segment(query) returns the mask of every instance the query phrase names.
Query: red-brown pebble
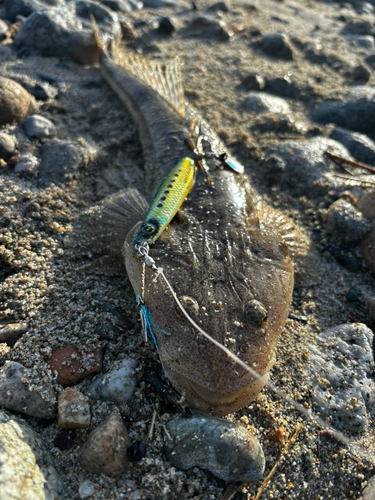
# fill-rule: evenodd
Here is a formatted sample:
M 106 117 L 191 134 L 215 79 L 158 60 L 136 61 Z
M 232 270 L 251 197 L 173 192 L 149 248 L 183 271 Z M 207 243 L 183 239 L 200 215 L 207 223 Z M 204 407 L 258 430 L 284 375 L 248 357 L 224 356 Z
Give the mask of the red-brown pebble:
M 37 105 L 34 97 L 19 84 L 13 80 L 8 78 L 0 77 L 0 125 L 4 125 L 9 123 L 18 122 L 37 112 Z
M 50 357 L 47 361 L 52 372 L 57 372 L 57 382 L 65 387 L 75 383 L 85 377 L 99 372 L 102 368 L 102 349 L 100 346 L 96 346 L 92 352 L 80 352 L 78 348 L 74 345 L 69 345 L 62 348 L 53 350 Z

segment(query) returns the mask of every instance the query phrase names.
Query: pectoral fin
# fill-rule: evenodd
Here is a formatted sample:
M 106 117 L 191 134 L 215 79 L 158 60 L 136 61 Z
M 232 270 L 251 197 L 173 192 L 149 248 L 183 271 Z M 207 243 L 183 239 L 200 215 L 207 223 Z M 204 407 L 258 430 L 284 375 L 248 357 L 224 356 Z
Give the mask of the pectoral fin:
M 135 189 L 125 189 L 103 200 L 98 204 L 80 214 L 73 223 L 73 230 L 67 246 L 72 258 L 81 262 L 80 270 L 93 271 L 109 274 L 115 274 L 124 271 L 123 258 L 121 252 L 126 236 L 134 225 L 143 220 L 148 208 L 148 204 L 144 197 Z

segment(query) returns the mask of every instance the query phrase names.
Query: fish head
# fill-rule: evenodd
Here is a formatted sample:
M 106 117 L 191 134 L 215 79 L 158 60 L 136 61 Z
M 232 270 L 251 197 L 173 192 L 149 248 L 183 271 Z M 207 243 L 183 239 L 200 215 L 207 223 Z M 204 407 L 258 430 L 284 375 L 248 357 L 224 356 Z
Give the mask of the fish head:
M 162 276 L 149 268 L 145 268 L 144 286 L 142 291 L 142 262 L 133 246 L 141 224 L 136 225 L 128 234 L 124 247 L 126 269 L 137 296 L 142 292 L 153 322 L 158 326 L 153 328 L 161 361 L 166 375 L 177 390 L 184 395 L 189 405 L 219 415 L 224 415 L 247 405 L 255 398 L 268 379 L 268 373 L 274 363 L 276 343 L 287 318 L 293 289 L 293 267 L 286 246 L 281 237 L 257 218 L 253 218 L 243 226 L 228 226 L 224 232 L 214 231 L 209 224 L 202 225 L 192 216 L 187 223 L 170 225 L 148 252 L 169 281 L 181 304 L 194 322 L 215 339 L 239 357 L 262 377 L 257 379 L 224 352 L 202 335 L 185 315 L 177 303 Z

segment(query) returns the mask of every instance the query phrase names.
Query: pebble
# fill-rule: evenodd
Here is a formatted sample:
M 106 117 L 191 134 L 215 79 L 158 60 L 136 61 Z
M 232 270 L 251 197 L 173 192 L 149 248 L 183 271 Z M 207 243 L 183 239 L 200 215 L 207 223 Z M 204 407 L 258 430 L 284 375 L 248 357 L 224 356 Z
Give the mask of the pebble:
M 97 345 L 89 352 L 82 352 L 74 345 L 67 345 L 67 346 L 53 350 L 50 357 L 47 361 L 52 372 L 57 372 L 57 382 L 64 387 L 75 383 L 85 377 L 99 372 L 102 368 L 102 347 Z
M 0 325 L 0 343 L 5 343 L 12 348 L 18 340 L 22 337 L 22 335 L 28 331 L 28 323 L 14 323 L 12 324 Z
M 82 500 L 90 497 L 94 495 L 95 493 L 95 489 L 94 484 L 89 480 L 87 479 L 80 482 L 78 490 L 79 495 Z
M 15 142 L 11 136 L 9 134 L 5 133 L 0 133 L 0 158 L 2 158 L 6 161 L 14 152 L 16 147 Z
M 225 12 L 229 12 L 230 10 L 230 8 L 227 2 L 223 0 L 216 2 L 208 7 L 207 11 L 212 12 L 219 12 L 217 11 Z
M 87 393 L 92 399 L 97 400 L 111 401 L 119 403 L 124 403 L 133 395 L 136 383 L 135 369 L 138 365 L 137 361 L 129 358 L 121 361 L 118 368 L 115 368 L 100 376 L 91 383 L 87 389 Z
M 52 457 L 41 437 L 22 419 L 0 409 L 0 496 L 1 500 L 51 500 L 59 498 L 63 499 L 65 489 L 61 479 L 54 466 Z
M 358 133 L 343 129 L 339 127 L 335 127 L 330 134 L 331 138 L 343 144 L 356 159 L 361 162 L 369 164 L 375 164 L 375 143 L 370 138 L 363 134 Z
M 219 41 L 228 41 L 234 33 L 229 31 L 224 21 L 222 20 L 218 20 L 214 17 L 203 15 L 198 15 L 192 19 L 184 30 L 180 30 L 180 33 L 185 36 L 192 37 L 209 38 L 213 38 Z
M 207 469 L 217 477 L 229 482 L 248 482 L 261 480 L 264 472 L 265 461 L 262 449 L 257 439 L 243 427 L 224 419 L 215 417 L 203 412 L 194 411 L 192 418 L 186 418 L 176 415 L 166 424 L 166 428 L 172 439 L 164 436 L 166 458 L 171 462 L 174 467 L 184 470 L 196 467 Z
M 121 30 L 117 15 L 111 9 L 90 0 L 80 0 L 57 7 L 44 9 L 40 12 L 36 11 L 27 18 L 14 38 L 14 42 L 17 48 L 35 49 L 44 56 L 51 56 L 69 59 L 81 64 L 90 64 L 96 62 L 98 57 L 97 48 L 93 38 L 90 14 L 94 14 L 102 39 L 106 44 L 111 40 L 120 40 Z
M 115 12 L 129 13 L 132 9 L 132 5 L 128 2 L 125 0 L 101 0 L 101 4 L 109 8 Z
M 49 83 L 47 82 L 42 82 L 44 83 L 39 83 L 35 85 L 31 92 L 34 97 L 39 100 L 41 100 L 54 99 L 58 94 L 58 89 Z
M 375 500 L 375 476 L 374 476 L 369 480 L 367 485 L 363 491 L 361 497 L 358 499 L 361 500 Z
M 278 97 L 272 96 L 263 92 L 257 92 L 253 91 L 255 92 L 250 92 L 248 97 L 243 101 L 243 109 L 250 112 L 257 113 L 278 113 L 287 114 L 291 112 L 289 104 L 283 99 Z
M 254 90 L 256 91 L 263 90 L 265 86 L 265 80 L 262 76 L 258 74 L 254 73 L 250 74 L 244 79 L 240 85 L 241 88 L 245 90 L 250 91 Z
M 365 58 L 365 62 L 373 69 L 375 69 L 375 54 L 371 54 Z
M 85 159 L 83 146 L 67 141 L 52 140 L 46 142 L 41 146 L 40 151 L 41 158 L 39 179 L 38 183 L 40 187 L 45 187 L 53 183 L 56 184 L 67 182 L 71 179 L 72 175 L 76 173 L 83 164 Z
M 31 154 L 29 154 L 19 158 L 15 166 L 14 170 L 16 173 L 23 174 L 31 175 L 32 176 L 36 175 L 36 171 L 39 165 L 39 161 L 36 157 Z
M 357 207 L 371 224 L 369 232 L 363 237 L 359 243 L 359 245 L 362 251 L 367 267 L 372 274 L 375 274 L 375 189 L 365 193 L 362 197 L 357 203 Z
M 367 21 L 361 21 L 357 19 L 351 19 L 341 31 L 342 34 L 347 35 L 372 35 L 373 31 L 373 29 L 371 23 Z
M 34 417 L 43 418 L 52 418 L 56 411 L 56 400 L 55 393 L 52 387 L 39 379 L 33 381 L 29 370 L 19 363 L 14 361 L 7 361 L 0 369 L 0 404 L 8 409 L 20 412 Z
M 296 98 L 299 94 L 299 90 L 288 75 L 285 76 L 267 79 L 265 86 L 265 91 L 280 97 L 292 98 Z
M 370 224 L 358 209 L 345 199 L 339 199 L 330 206 L 328 210 L 326 228 L 328 233 L 332 234 L 337 240 L 347 243 L 355 243 L 370 230 Z
M 320 123 L 334 123 L 340 127 L 367 134 L 375 140 L 375 89 L 370 86 L 356 86 L 347 94 L 340 99 L 334 100 L 327 100 L 318 105 L 311 113 L 312 119 Z
M 91 418 L 90 413 L 90 399 L 80 392 L 74 389 L 68 388 L 59 395 L 58 402 L 58 425 L 62 428 L 80 428 L 89 427 Z
M 346 35 L 345 38 L 347 41 L 358 47 L 368 49 L 373 49 L 375 45 L 375 41 L 373 36 L 367 35 Z
M 321 196 L 325 196 L 328 191 L 333 190 L 339 194 L 345 187 L 346 181 L 337 177 L 333 176 L 330 170 L 330 162 L 325 156 L 326 150 L 343 157 L 350 157 L 348 150 L 341 144 L 331 139 L 320 136 L 305 140 L 298 140 L 288 141 L 274 146 L 270 146 L 264 160 L 264 173 L 271 182 L 280 186 L 280 188 L 290 192 L 295 196 L 307 196 L 310 198 L 318 198 Z M 294 183 L 290 183 L 290 178 L 294 179 Z
M 371 74 L 371 73 L 368 68 L 365 65 L 361 64 L 354 67 L 352 74 L 352 77 L 354 81 L 359 82 L 357 81 L 362 81 L 363 83 L 367 83 L 370 78 Z
M 119 410 L 115 408 L 108 418 L 91 432 L 87 440 L 78 452 L 78 461 L 83 468 L 88 472 L 96 474 L 113 474 L 117 475 L 122 473 L 128 468 L 129 462 L 127 454 L 127 450 L 131 443 L 126 427 L 123 421 Z
M 10 123 L 19 122 L 37 111 L 37 106 L 34 97 L 19 84 L 13 80 L 5 77 L 0 77 L 0 125 L 4 125 Z
M 65 429 L 65 430 L 58 434 L 54 440 L 53 442 L 54 444 L 59 450 L 64 451 L 72 448 L 73 445 L 77 436 L 77 432 L 76 429 Z
M 31 139 L 33 138 L 44 139 L 56 135 L 56 129 L 54 124 L 48 119 L 42 116 L 38 115 L 33 115 L 20 123 L 23 128 L 27 137 Z
M 147 446 L 142 442 L 138 441 L 134 441 L 130 446 L 127 451 L 128 456 L 131 461 L 136 462 L 142 460 L 146 455 Z
M 8 31 L 9 27 L 7 23 L 1 19 L 0 20 L 0 42 L 4 37 L 5 33 Z
M 375 388 L 371 378 L 374 366 L 373 347 L 373 333 L 366 325 L 358 323 L 350 323 L 337 326 L 321 333 L 318 338 L 316 345 L 309 345 L 310 359 L 306 366 L 308 377 L 314 390 L 313 401 L 313 410 L 319 412 L 334 425 L 356 434 L 362 432 L 368 423 L 367 410 L 371 411 L 375 403 Z
M 174 25 L 169 17 L 163 17 L 159 19 L 158 24 L 159 24 L 157 30 L 159 33 L 170 36 L 176 29 Z
M 156 9 L 166 7 L 170 7 L 174 8 L 181 7 L 185 5 L 186 7 L 186 3 L 180 0 L 142 0 L 144 7 L 149 8 L 154 8 Z
M 289 60 L 293 60 L 293 52 L 288 38 L 285 34 L 277 32 L 269 33 L 264 35 L 258 40 L 253 44 L 257 47 L 264 53 L 272 57 L 280 59 Z
M 17 21 L 17 17 L 20 16 L 27 17 L 33 12 L 38 11 L 49 6 L 54 6 L 63 5 L 65 2 L 65 0 L 5 0 L 5 14 L 6 18 L 13 22 Z

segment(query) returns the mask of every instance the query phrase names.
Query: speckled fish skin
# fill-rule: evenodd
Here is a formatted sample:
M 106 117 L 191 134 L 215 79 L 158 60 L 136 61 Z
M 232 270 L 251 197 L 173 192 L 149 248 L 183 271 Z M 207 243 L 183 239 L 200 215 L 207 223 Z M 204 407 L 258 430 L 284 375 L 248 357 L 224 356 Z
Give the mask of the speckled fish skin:
M 200 171 L 183 207 L 184 223 L 172 222 L 150 249 L 150 255 L 163 270 L 183 304 L 201 327 L 208 333 L 231 350 L 260 374 L 267 374 L 274 363 L 274 350 L 288 314 L 293 288 L 293 267 L 286 245 L 280 236 L 260 218 L 257 212 L 257 198 L 244 174 L 218 168 L 213 159 L 210 163 L 211 184 L 207 183 L 207 177 Z M 186 320 L 179 310 L 161 277 L 154 281 L 154 272 L 147 268 L 144 297 L 154 322 L 169 335 L 155 331 L 160 357 L 166 374 L 175 388 L 183 394 L 190 405 L 217 415 L 224 415 L 247 405 L 257 396 L 265 382 L 256 380 L 214 345 L 200 335 Z M 130 110 L 138 128 L 146 162 L 146 184 L 148 196 L 152 199 L 162 180 L 181 159 L 192 154 L 185 139 L 189 137 L 189 119 L 195 115 L 189 111 L 187 120 L 178 117 L 164 99 L 134 77 L 116 66 L 110 58 L 102 56 L 101 65 L 103 76 Z M 139 222 L 127 235 L 123 250 L 127 272 L 136 295 L 141 293 L 142 264 L 134 248 L 135 240 L 140 228 Z M 222 152 L 222 145 L 216 135 L 206 127 L 205 132 L 215 153 Z

